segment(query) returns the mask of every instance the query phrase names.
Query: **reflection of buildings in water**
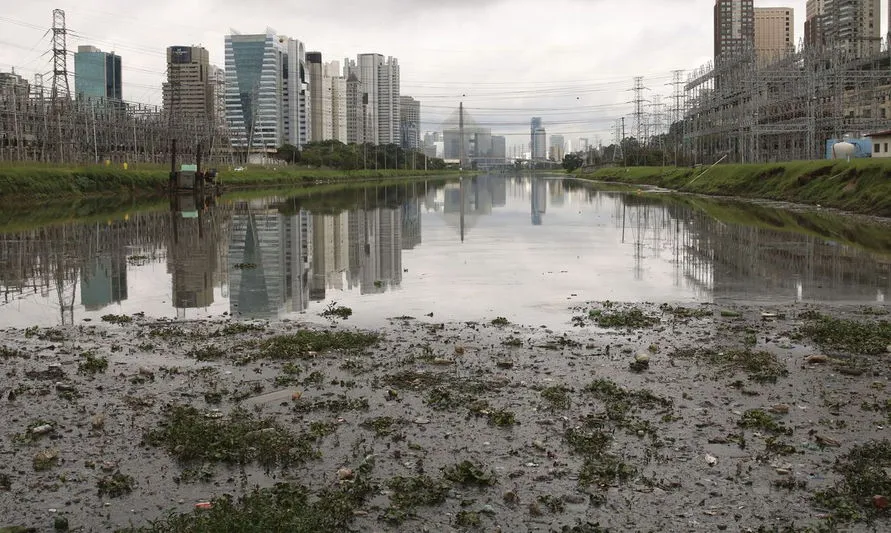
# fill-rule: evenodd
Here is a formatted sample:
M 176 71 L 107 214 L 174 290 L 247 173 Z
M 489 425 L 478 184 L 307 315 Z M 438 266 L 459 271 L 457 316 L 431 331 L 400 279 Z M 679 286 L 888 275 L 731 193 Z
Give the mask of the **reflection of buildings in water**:
M 312 272 L 309 293 L 310 300 L 319 301 L 326 299 L 326 287 L 342 290 L 344 285 L 343 279 L 349 264 L 349 219 L 347 211 L 336 215 L 312 215 L 312 243 L 313 247 L 312 262 Z
M 483 175 L 473 178 L 462 179 L 459 183 L 451 183 L 446 185 L 443 190 L 443 213 L 446 221 L 449 225 L 458 228 L 462 243 L 468 231 L 474 227 L 481 216 L 491 215 L 495 206 L 506 204 L 506 181 L 503 177 L 487 175 Z
M 531 219 L 533 225 L 541 225 L 543 221 L 542 215 L 546 213 L 547 203 L 547 182 L 541 178 L 533 177 L 531 180 Z
M 349 212 L 349 287 L 359 285 L 361 294 L 384 292 L 389 286 L 398 286 L 402 279 L 401 253 L 402 249 L 402 208 L 381 208 L 372 210 L 358 210 Z
M 118 303 L 127 299 L 127 261 L 123 248 L 111 253 L 106 253 L 89 258 L 81 271 L 81 303 L 87 311 L 92 311 L 100 310 L 113 302 Z
M 713 274 L 713 290 L 715 299 L 776 298 L 785 295 L 788 299 L 830 301 L 846 300 L 880 302 L 891 287 L 891 260 L 833 242 L 806 235 L 769 229 L 721 223 L 701 213 L 690 216 L 690 231 L 694 238 L 692 251 L 699 257 L 705 252 L 711 259 Z
M 289 216 L 270 210 L 253 210 L 246 213 L 233 214 L 228 255 L 229 269 L 229 290 L 230 310 L 243 316 L 258 317 L 276 317 L 279 310 L 300 312 L 306 309 L 309 299 L 309 274 L 312 255 L 312 218 L 304 210 Z
M 39 229 L 5 234 L 0 237 L 0 299 L 7 301 L 35 296 L 54 299 L 59 306 L 63 324 L 73 321 L 74 305 L 77 300 L 88 310 L 97 310 L 113 302 L 119 302 L 128 298 L 127 281 L 127 259 L 128 249 L 152 258 L 163 257 L 162 248 L 168 232 L 168 217 L 166 213 L 143 213 L 104 223 L 73 223 L 43 227 Z M 81 296 L 77 297 L 78 286 L 81 286 Z
M 415 197 L 405 201 L 401 207 L 402 230 L 402 250 L 411 250 L 418 246 L 422 243 L 421 216 L 421 203 L 419 198 Z
M 169 237 L 167 270 L 171 277 L 173 306 L 178 309 L 207 308 L 214 302 L 214 275 L 218 268 L 218 252 L 217 247 L 220 236 L 214 224 L 215 218 L 213 212 L 200 212 L 196 211 L 190 212 L 195 214 L 194 218 L 185 216 L 185 212 L 171 212 L 172 228 Z
M 489 182 L 490 186 L 490 191 L 492 199 L 492 207 L 505 207 L 507 203 L 507 180 L 504 176 L 500 178 L 496 177 L 492 177 Z
M 777 299 L 827 301 L 847 300 L 882 303 L 891 286 L 891 260 L 833 242 L 798 233 L 726 223 L 686 206 L 658 204 L 632 196 L 619 196 L 615 217 L 622 230 L 622 242 L 635 247 L 635 277 L 641 280 L 648 253 L 657 258 L 669 251 L 675 270 L 675 285 L 684 283 L 703 297 L 710 297 L 716 300 Z
M 548 200 L 553 207 L 561 207 L 564 205 L 566 197 L 566 193 L 563 180 L 548 180 L 547 183 L 549 200 Z

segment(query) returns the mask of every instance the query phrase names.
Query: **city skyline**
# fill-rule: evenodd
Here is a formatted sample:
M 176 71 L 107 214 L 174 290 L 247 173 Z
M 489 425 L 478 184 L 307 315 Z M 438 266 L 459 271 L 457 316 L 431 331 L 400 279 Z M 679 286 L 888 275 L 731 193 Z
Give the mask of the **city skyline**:
M 469 108 L 486 109 L 477 113 L 480 123 L 492 123 L 493 130 L 508 136 L 508 145 L 514 145 L 528 127 L 528 116 L 544 115 L 550 131 L 572 137 L 611 139 L 611 121 L 629 112 L 630 77 L 639 74 L 649 77 L 648 84 L 658 92 L 660 83 L 670 82 L 671 69 L 693 69 L 711 57 L 712 28 L 710 23 L 713 0 L 680 0 L 672 2 L 631 1 L 647 8 L 648 18 L 630 20 L 631 5 L 619 10 L 604 2 L 556 1 L 554 15 L 516 26 L 516 31 L 492 40 L 485 34 L 468 44 L 467 31 L 458 32 L 459 38 L 446 34 L 452 18 L 442 15 L 471 16 L 469 24 L 518 22 L 516 17 L 496 18 L 498 12 L 506 9 L 504 1 L 485 1 L 482 5 L 460 2 L 446 11 L 441 7 L 413 3 L 403 8 L 392 32 L 382 32 L 379 24 L 399 3 L 394 1 L 371 2 L 340 20 L 330 14 L 339 12 L 333 4 L 328 12 L 318 5 L 301 14 L 301 20 L 285 15 L 264 21 L 263 9 L 238 14 L 226 2 L 196 25 L 185 24 L 163 5 L 135 31 L 123 35 L 114 27 L 99 23 L 113 19 L 125 26 L 132 18 L 118 1 L 87 1 L 71 6 L 37 3 L 18 9 L 11 19 L 0 20 L 6 37 L 0 44 L 0 70 L 15 69 L 31 80 L 40 57 L 28 51 L 45 51 L 49 41 L 41 40 L 37 28 L 48 27 L 51 7 L 67 8 L 70 29 L 69 49 L 79 44 L 92 44 L 124 56 L 125 99 L 160 104 L 164 49 L 175 44 L 197 44 L 209 49 L 212 64 L 223 65 L 223 37 L 234 24 L 241 28 L 262 28 L 272 24 L 278 32 L 299 38 L 309 50 L 320 50 L 325 58 L 351 57 L 371 51 L 398 58 L 402 73 L 401 94 L 411 95 L 424 103 L 422 131 L 436 128 L 461 98 Z M 632 35 L 617 34 L 616 30 L 574 32 L 556 31 L 557 22 L 575 27 L 587 15 L 627 22 Z M 534 51 L 533 58 L 518 55 L 523 35 L 537 27 L 555 37 Z M 795 1 L 755 2 L 755 6 L 785 6 L 795 8 L 796 41 L 803 35 L 805 0 Z M 587 54 L 583 51 L 623 42 L 628 61 L 622 61 L 619 54 Z M 646 46 L 644 34 L 669 44 L 640 53 Z M 266 0 L 261 7 L 274 7 L 276 2 Z M 434 20 L 438 23 L 420 27 L 421 22 Z M 325 32 L 337 23 L 341 30 Z M 477 53 L 474 61 L 467 61 L 469 53 Z M 664 23 L 676 19 L 677 26 Z M 505 83 L 514 86 L 505 92 Z

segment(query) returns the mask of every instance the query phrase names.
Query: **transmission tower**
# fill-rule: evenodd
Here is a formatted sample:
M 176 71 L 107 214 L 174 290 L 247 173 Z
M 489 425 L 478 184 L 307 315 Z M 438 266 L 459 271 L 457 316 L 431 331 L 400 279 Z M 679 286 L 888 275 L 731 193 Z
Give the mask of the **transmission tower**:
M 684 115 L 682 106 L 683 92 L 683 83 L 682 79 L 684 71 L 682 70 L 673 70 L 673 79 L 672 84 L 674 87 L 674 97 L 675 103 L 671 120 L 672 123 L 676 123 L 682 120 Z
M 615 130 L 615 148 L 613 152 L 613 162 L 617 162 L 620 160 L 624 160 L 624 155 L 622 146 L 624 138 L 624 118 L 616 119 Z
M 60 9 L 53 9 L 53 25 L 52 29 L 53 39 L 53 77 L 51 95 L 54 104 L 57 104 L 60 99 L 69 99 L 70 93 L 67 66 L 67 30 L 64 10 Z
M 643 132 L 645 125 L 645 117 L 644 104 L 646 101 L 643 97 L 643 92 L 646 88 L 643 84 L 643 76 L 638 76 L 634 78 L 634 85 L 633 89 L 634 95 L 633 103 L 634 103 L 635 134 L 637 142 L 641 145 L 644 145 Z
M 39 98 L 42 98 L 44 94 L 44 81 L 42 73 L 34 73 L 34 80 L 33 95 Z
M 651 129 L 649 133 L 649 137 L 656 137 L 663 133 L 663 106 L 661 98 L 661 95 L 654 95 L 651 107 L 652 111 L 651 114 Z

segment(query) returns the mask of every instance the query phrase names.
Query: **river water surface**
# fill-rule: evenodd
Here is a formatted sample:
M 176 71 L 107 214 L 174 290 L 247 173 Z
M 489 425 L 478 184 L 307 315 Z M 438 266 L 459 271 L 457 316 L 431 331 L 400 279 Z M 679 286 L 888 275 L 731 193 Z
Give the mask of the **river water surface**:
M 289 318 L 325 322 L 320 313 L 335 305 L 353 309 L 349 324 L 372 328 L 400 315 L 435 321 L 489 320 L 501 316 L 515 323 L 569 329 L 574 305 L 596 300 L 632 302 L 761 302 L 765 305 L 793 302 L 828 302 L 884 305 L 891 288 L 891 241 L 887 227 L 828 213 L 674 197 L 663 194 L 609 191 L 566 178 L 492 175 L 451 181 L 424 181 L 388 186 L 366 184 L 326 193 L 287 192 L 226 196 L 199 207 L 189 197 L 84 220 L 73 215 L 32 227 L 0 229 L 0 325 L 22 327 L 77 323 L 108 315 L 144 312 L 147 316 L 190 319 L 229 315 L 244 319 Z

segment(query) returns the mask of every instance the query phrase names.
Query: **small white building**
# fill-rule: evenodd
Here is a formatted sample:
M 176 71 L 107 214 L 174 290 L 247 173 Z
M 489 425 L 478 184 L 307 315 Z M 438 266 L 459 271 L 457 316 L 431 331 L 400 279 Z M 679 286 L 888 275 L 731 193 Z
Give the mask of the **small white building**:
M 865 135 L 870 138 L 873 144 L 872 157 L 875 158 L 891 158 L 891 130 L 883 131 Z

